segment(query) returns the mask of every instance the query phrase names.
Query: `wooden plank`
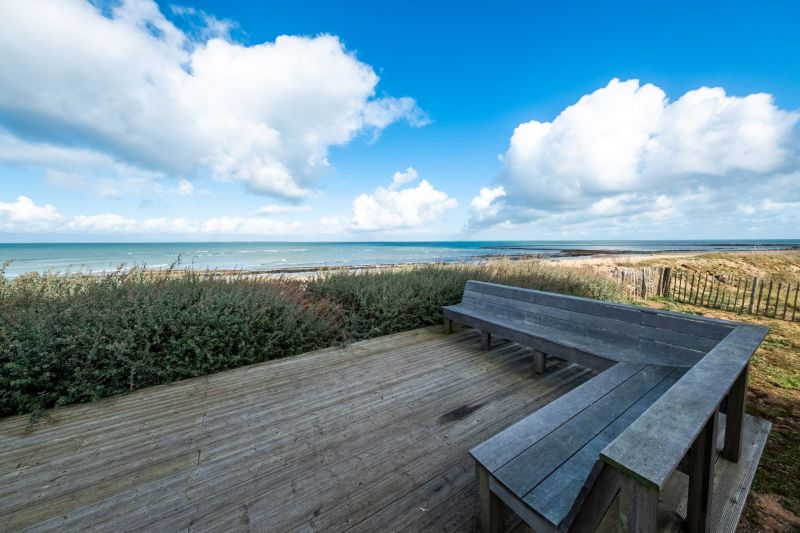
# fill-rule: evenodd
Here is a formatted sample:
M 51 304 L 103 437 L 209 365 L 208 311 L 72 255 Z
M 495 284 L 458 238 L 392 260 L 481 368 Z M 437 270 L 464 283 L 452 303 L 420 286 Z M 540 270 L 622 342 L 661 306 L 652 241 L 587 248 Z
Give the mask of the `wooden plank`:
M 786 291 L 784 298 L 784 308 L 783 313 L 781 319 L 786 321 L 786 317 L 789 303 L 789 297 L 791 285 L 791 283 L 787 282 Z
M 634 421 L 684 374 L 682 369 L 676 369 L 627 409 L 617 418 L 525 496 L 524 501 L 556 527 L 569 528 L 575 513 L 592 490 L 602 465 L 599 460 L 599 452 Z
M 586 352 L 574 347 L 566 346 L 515 328 L 504 325 L 499 325 L 495 319 L 489 317 L 483 318 L 476 317 L 473 310 L 464 309 L 464 314 L 455 305 L 445 309 L 449 316 L 461 323 L 480 330 L 491 330 L 497 337 L 518 343 L 531 348 L 540 350 L 553 356 L 562 358 L 589 368 L 600 371 L 613 366 L 615 362 L 598 356 L 593 353 Z
M 693 443 L 690 450 L 690 462 L 687 517 L 686 524 L 689 533 L 704 533 L 709 530 L 711 514 L 711 502 L 713 493 L 714 465 L 716 458 L 715 449 L 717 437 L 717 411 L 715 410 Z
M 582 313 L 642 323 L 643 317 L 649 317 L 648 325 L 657 326 L 664 316 L 685 321 L 690 325 L 691 331 L 685 331 L 679 327 L 679 322 L 671 321 L 667 327 L 685 333 L 690 333 L 717 339 L 724 338 L 732 327 L 729 321 L 705 317 L 701 318 L 690 317 L 685 314 L 661 310 L 600 301 L 568 295 L 564 295 L 483 282 L 467 281 L 468 290 L 565 309 Z
M 502 533 L 504 526 L 504 519 L 505 507 L 502 501 L 490 489 L 490 475 L 486 469 L 478 463 L 476 469 L 476 474 L 478 482 L 478 493 L 480 502 L 479 521 L 479 530 L 483 533 Z
M 612 331 L 587 328 L 578 324 L 556 321 L 547 317 L 532 315 L 519 318 L 498 308 L 490 308 L 487 303 L 480 309 L 462 304 L 445 308 L 449 315 L 457 321 L 484 331 L 490 331 L 499 337 L 514 341 L 559 357 L 581 363 L 581 361 L 570 359 L 568 349 L 610 361 L 646 362 L 647 363 L 689 367 L 701 358 L 702 352 L 665 344 L 645 339 L 635 338 L 619 334 Z M 510 330 L 518 335 L 514 337 L 507 336 Z
M 793 306 L 792 318 L 791 319 L 794 323 L 798 305 L 798 295 L 800 292 L 800 283 L 796 283 L 795 288 L 795 296 Z
M 672 368 L 658 367 L 646 367 L 629 379 L 610 390 L 606 394 L 540 440 L 531 442 L 529 447 L 504 465 L 493 472 L 493 476 L 515 494 L 522 498 L 549 476 L 570 457 L 594 438 L 626 410 L 640 399 L 672 372 Z M 569 395 L 582 393 L 574 392 Z
M 575 394 L 567 394 L 542 407 L 533 414 L 525 418 L 471 450 L 470 454 L 492 473 L 529 447 L 531 443 L 539 441 L 559 427 L 565 422 L 605 395 L 608 390 L 614 388 L 642 370 L 643 366 L 625 363 L 620 363 L 592 379 L 574 389 Z
M 575 323 L 590 328 L 609 331 L 638 338 L 646 339 L 699 351 L 707 351 L 714 347 L 718 340 L 704 336 L 681 332 L 678 329 L 686 329 L 686 318 L 679 320 L 672 317 L 660 317 L 658 321 L 651 325 L 652 315 L 645 316 L 638 322 L 634 322 L 588 314 L 518 300 L 471 292 L 466 292 L 462 304 L 481 309 L 499 309 L 518 310 L 535 320 L 538 315 L 542 316 L 541 321 L 546 324 L 561 324 L 565 321 Z M 678 328 L 668 327 L 674 325 Z
M 725 435 L 725 442 L 723 451 L 723 455 L 728 461 L 736 462 L 739 460 L 742 435 L 742 426 L 745 412 L 745 408 L 749 365 L 746 365 L 737 378 L 729 392 L 727 397 Z
M 534 371 L 538 374 L 543 374 L 546 369 L 546 354 L 538 350 L 534 350 L 533 356 L 534 364 Z
M 647 411 L 601 453 L 603 460 L 629 474 L 658 489 L 662 488 L 723 398 L 728 392 L 753 353 L 765 336 L 768 330 L 759 326 L 743 325 L 736 328 L 733 332 L 691 369 Z M 659 449 L 658 457 L 652 457 L 652 449 Z

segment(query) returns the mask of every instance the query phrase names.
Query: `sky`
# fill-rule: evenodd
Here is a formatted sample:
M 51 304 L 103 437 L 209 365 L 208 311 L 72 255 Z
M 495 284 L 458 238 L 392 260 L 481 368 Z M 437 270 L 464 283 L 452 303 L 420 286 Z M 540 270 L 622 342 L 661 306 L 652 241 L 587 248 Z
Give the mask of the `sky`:
M 800 237 L 800 35 L 798 2 L 496 2 L 291 2 L 0 0 L 0 242 L 324 240 L 756 239 Z

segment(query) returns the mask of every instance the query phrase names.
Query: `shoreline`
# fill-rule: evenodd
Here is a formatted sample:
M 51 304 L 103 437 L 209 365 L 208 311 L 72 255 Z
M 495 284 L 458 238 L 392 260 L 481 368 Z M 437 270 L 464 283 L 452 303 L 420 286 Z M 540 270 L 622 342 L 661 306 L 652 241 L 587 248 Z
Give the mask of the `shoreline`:
M 368 263 L 349 265 L 303 265 L 272 268 L 198 268 L 191 265 L 183 266 L 179 264 L 172 268 L 160 266 L 156 267 L 149 267 L 145 264 L 127 266 L 123 265 L 113 270 L 77 270 L 64 272 L 50 271 L 41 272 L 33 271 L 17 274 L 12 276 L 6 275 L 6 279 L 10 280 L 22 275 L 34 273 L 60 275 L 84 274 L 101 276 L 115 273 L 125 273 L 140 268 L 147 272 L 158 274 L 191 272 L 209 275 L 274 278 L 283 276 L 303 278 L 340 272 L 360 273 L 418 267 L 429 265 L 475 265 L 483 263 L 502 261 L 538 261 L 552 265 L 560 265 L 566 267 L 600 267 L 629 266 L 659 259 L 674 260 L 709 255 L 733 255 L 784 254 L 800 251 L 800 246 L 789 245 L 781 248 L 756 248 L 749 250 L 693 250 L 689 249 L 655 250 L 635 250 L 566 248 L 554 253 L 533 253 L 479 254 L 454 258 L 440 258 L 428 261 L 415 261 L 388 263 Z M 509 247 L 508 250 L 524 250 L 524 247 Z

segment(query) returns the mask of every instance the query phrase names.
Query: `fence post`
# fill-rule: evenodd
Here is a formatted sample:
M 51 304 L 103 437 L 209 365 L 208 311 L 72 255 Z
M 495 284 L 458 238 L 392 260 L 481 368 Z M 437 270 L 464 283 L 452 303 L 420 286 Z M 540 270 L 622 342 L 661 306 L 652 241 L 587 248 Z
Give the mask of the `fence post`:
M 770 304 L 770 299 L 773 285 L 773 281 L 771 278 L 770 280 L 767 297 L 765 303 L 765 305 L 763 314 L 764 316 L 768 316 L 768 311 Z
M 646 269 L 642 267 L 642 273 L 641 288 L 642 298 L 645 299 L 647 298 L 647 282 Z
M 791 284 L 790 282 L 787 282 L 787 286 L 786 290 L 784 306 L 784 311 L 782 316 L 782 320 L 786 320 L 787 311 L 788 307 Z
M 797 309 L 798 299 L 798 294 L 800 291 L 800 283 L 796 283 L 795 292 L 794 304 L 793 305 L 792 322 L 794 322 Z
M 662 276 L 661 295 L 666 298 L 670 297 L 671 287 L 670 287 L 672 275 L 672 268 L 667 267 L 662 269 Z
M 753 283 L 751 291 L 751 295 L 749 304 L 748 309 L 748 314 L 753 314 L 753 306 L 755 302 L 755 297 L 756 289 L 759 280 L 757 276 L 753 278 Z

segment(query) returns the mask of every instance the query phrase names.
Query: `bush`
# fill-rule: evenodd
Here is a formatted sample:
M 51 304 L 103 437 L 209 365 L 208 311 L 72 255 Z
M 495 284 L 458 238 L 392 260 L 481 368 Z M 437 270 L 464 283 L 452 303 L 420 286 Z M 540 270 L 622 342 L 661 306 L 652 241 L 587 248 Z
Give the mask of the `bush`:
M 45 408 L 89 401 L 97 398 L 352 341 L 412 329 L 441 322 L 441 307 L 459 301 L 466 279 L 478 279 L 604 299 L 619 299 L 621 295 L 613 284 L 572 269 L 558 269 L 531 262 L 503 261 L 471 266 L 435 265 L 374 273 L 336 273 L 308 280 L 292 278 L 260 279 L 243 275 L 226 276 L 207 272 L 179 271 L 153 272 L 139 268 L 102 275 L 74 274 L 69 275 L 29 274 L 8 281 L 0 268 L 0 416 L 40 411 Z

